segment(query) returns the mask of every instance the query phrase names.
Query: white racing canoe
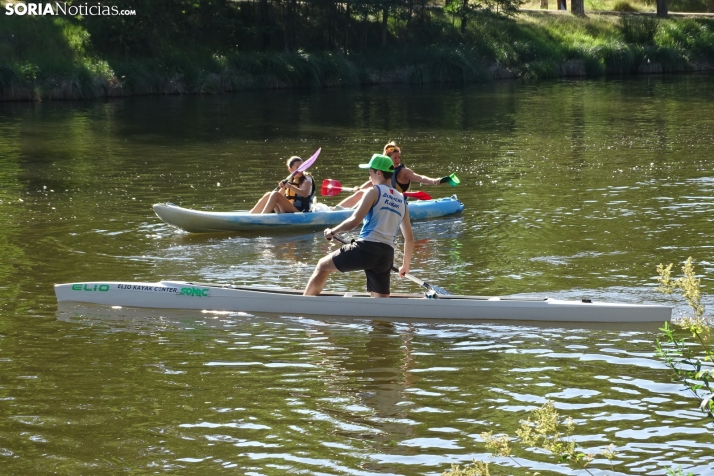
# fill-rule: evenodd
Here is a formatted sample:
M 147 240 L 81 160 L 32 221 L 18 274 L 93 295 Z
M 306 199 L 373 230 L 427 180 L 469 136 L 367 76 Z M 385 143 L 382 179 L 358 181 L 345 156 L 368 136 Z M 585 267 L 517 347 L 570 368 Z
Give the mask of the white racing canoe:
M 311 228 L 315 229 L 337 225 L 352 214 L 353 209 L 316 211 L 305 213 L 261 214 L 251 214 L 246 211 L 220 212 L 212 212 L 188 209 L 169 203 L 159 203 L 152 206 L 154 211 L 161 220 L 168 224 L 188 232 L 198 233 L 215 232 L 258 231 L 280 231 Z M 465 206 L 455 196 L 435 200 L 415 201 L 409 201 L 410 221 L 436 218 L 461 213 Z
M 450 295 L 439 295 L 432 299 L 422 294 L 399 294 L 386 298 L 372 298 L 366 293 L 348 293 L 326 292 L 318 296 L 305 297 L 299 290 L 218 285 L 177 281 L 145 282 L 108 282 L 81 282 L 55 285 L 55 292 L 59 303 L 70 302 L 91 303 L 112 306 L 170 309 L 258 312 L 288 315 L 321 315 L 351 317 L 378 317 L 424 319 L 504 320 L 556 322 L 661 322 L 670 320 L 672 310 L 669 306 L 655 305 L 625 304 L 568 300 Z

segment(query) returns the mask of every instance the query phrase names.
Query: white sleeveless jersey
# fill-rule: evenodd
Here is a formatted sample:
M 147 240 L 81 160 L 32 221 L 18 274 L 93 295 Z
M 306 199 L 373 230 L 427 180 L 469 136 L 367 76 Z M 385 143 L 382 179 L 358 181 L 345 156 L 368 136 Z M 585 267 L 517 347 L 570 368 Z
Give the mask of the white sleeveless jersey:
M 407 211 L 407 207 L 405 197 L 395 189 L 385 185 L 379 185 L 375 186 L 379 193 L 379 198 L 368 212 L 363 221 L 363 226 L 358 239 L 365 241 L 370 241 L 384 243 L 394 247 L 397 234 L 401 223 Z

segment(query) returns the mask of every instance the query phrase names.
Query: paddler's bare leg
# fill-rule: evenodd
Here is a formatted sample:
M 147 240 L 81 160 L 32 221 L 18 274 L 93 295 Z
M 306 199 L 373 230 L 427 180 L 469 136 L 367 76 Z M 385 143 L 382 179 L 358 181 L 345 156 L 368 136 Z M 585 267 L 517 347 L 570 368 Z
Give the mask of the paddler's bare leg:
M 272 192 L 267 192 L 257 203 L 250 211 L 249 213 L 254 214 L 262 213 L 262 212 L 265 207 L 265 205 L 268 200 L 269 199 Z
M 299 210 L 280 192 L 272 192 L 272 193 L 264 208 L 262 213 L 295 213 Z
M 275 206 L 278 200 L 281 195 L 281 192 L 272 191 L 270 194 L 267 201 L 266 201 L 263 209 L 260 213 L 264 214 L 276 212 L 276 214 L 280 210 Z
M 316 296 L 322 291 L 330 274 L 339 270 L 334 265 L 331 254 L 320 259 L 309 280 L 304 292 L 304 295 L 309 296 Z

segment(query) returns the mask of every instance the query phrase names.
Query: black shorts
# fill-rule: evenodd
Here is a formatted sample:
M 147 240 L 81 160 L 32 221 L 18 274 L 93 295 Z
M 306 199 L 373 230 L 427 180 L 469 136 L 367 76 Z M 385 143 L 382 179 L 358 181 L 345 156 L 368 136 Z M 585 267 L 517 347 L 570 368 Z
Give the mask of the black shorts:
M 367 291 L 382 294 L 390 294 L 390 275 L 394 257 L 394 248 L 387 244 L 368 241 L 356 241 L 342 247 L 331 254 L 334 265 L 341 272 L 364 270 L 367 278 Z
M 310 210 L 311 201 L 306 198 L 298 197 L 296 197 L 292 202 L 292 203 L 296 208 L 299 212 L 309 212 Z

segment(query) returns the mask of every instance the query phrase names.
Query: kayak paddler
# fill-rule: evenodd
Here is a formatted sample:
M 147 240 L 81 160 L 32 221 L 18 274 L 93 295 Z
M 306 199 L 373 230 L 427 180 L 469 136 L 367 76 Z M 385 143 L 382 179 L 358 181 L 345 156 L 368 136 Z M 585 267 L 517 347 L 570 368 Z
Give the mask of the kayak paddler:
M 266 193 L 250 211 L 251 214 L 281 213 L 286 213 L 307 212 L 311 211 L 311 206 L 315 191 L 315 184 L 309 172 L 296 172 L 303 163 L 302 159 L 298 156 L 293 156 L 288 159 L 286 164 L 291 174 L 290 180 L 279 182 L 276 190 Z
M 391 181 L 391 186 L 401 193 L 408 191 L 412 182 L 417 182 L 427 185 L 438 185 L 447 183 L 452 186 L 457 186 L 460 182 L 457 176 L 453 174 L 439 178 L 433 178 L 415 173 L 413 170 L 405 166 L 401 161 L 401 148 L 394 141 L 390 141 L 384 146 L 383 155 L 391 158 L 395 168 Z M 338 204 L 335 208 L 351 208 L 358 202 L 365 190 L 372 186 L 367 182 L 361 186 L 356 188 L 354 194 L 346 198 Z

